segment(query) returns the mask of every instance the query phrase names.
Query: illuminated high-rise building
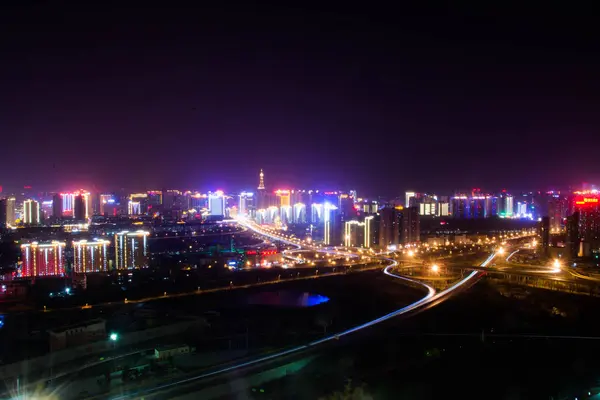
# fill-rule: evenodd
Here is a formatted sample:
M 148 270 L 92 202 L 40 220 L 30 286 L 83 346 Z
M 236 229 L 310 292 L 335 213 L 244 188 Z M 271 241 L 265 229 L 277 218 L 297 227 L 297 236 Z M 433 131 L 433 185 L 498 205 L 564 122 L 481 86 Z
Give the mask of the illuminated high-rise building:
M 470 218 L 484 218 L 485 216 L 486 207 L 485 200 L 486 202 L 486 197 L 480 194 L 472 196 L 469 200 Z
M 343 241 L 341 229 L 341 220 L 339 211 L 338 207 L 327 202 L 323 204 L 323 240 L 324 244 L 329 245 L 339 245 Z
M 135 232 L 123 231 L 115 234 L 115 265 L 117 270 L 130 269 L 135 269 L 146 268 L 148 265 L 148 261 L 147 238 L 149 236 L 149 232 L 140 230 Z
M 412 206 L 410 205 L 415 205 L 416 197 L 416 193 L 414 192 L 406 192 L 405 195 L 405 205 L 404 205 L 406 208 Z
M 149 209 L 153 209 L 157 208 L 163 204 L 163 198 L 162 191 L 157 190 L 147 191 L 148 199 L 148 205 Z
M 417 207 L 411 207 L 405 208 L 402 212 L 402 216 L 400 226 L 401 229 L 400 240 L 403 244 L 407 244 L 416 243 L 420 242 L 420 218 L 419 213 Z
M 62 218 L 62 199 L 60 194 L 57 193 L 53 195 L 52 202 L 52 215 L 55 220 Z
M 286 207 L 291 205 L 290 200 L 290 191 L 288 190 L 284 190 L 278 189 L 280 190 L 275 191 L 275 193 L 279 201 L 278 202 L 278 206 L 281 207 Z
M 96 239 L 93 241 L 81 240 L 77 241 L 73 241 L 73 272 L 78 273 L 104 272 L 108 271 L 107 247 L 111 245 L 109 240 L 102 240 Z
M 16 201 L 15 197 L 10 197 L 6 198 L 6 224 L 9 226 L 15 226 L 16 218 Z
M 311 205 L 311 217 L 310 222 L 313 224 L 320 224 L 323 220 L 323 204 L 320 204 L 314 203 L 312 204 Z
M 578 254 L 581 258 L 590 256 L 592 250 L 596 250 L 600 248 L 600 194 L 596 191 L 586 191 L 584 192 L 577 192 L 573 201 L 573 209 L 579 214 L 578 223 L 578 237 L 580 241 L 580 248 Z
M 52 242 L 42 243 L 34 242 L 21 245 L 21 257 L 22 263 L 20 273 L 20 277 L 32 277 L 61 276 L 65 274 L 65 259 L 64 252 L 66 244 L 64 242 L 52 241 Z
M 267 210 L 263 209 L 260 209 L 256 211 L 256 222 L 261 225 L 267 223 Z
M 140 203 L 141 202 L 129 200 L 131 201 L 128 201 L 128 215 L 140 215 L 141 213 L 141 207 Z
M 69 217 L 73 216 L 74 203 L 76 194 L 72 193 L 61 193 L 62 201 L 62 215 L 65 216 L 69 216 Z
M 487 195 L 486 197 L 485 195 L 485 216 L 486 218 L 495 217 L 498 215 L 498 197 L 496 196 Z
M 352 195 L 344 193 L 340 195 L 339 204 L 341 216 L 343 221 L 351 220 L 357 216 L 357 212 L 354 207 L 354 203 L 355 199 Z
M 6 199 L 0 199 L 0 231 L 5 228 L 6 228 L 7 224 L 6 215 Z
M 23 223 L 27 225 L 40 225 L 40 203 L 34 200 L 29 199 L 24 201 L 23 206 Z
M 245 216 L 253 216 L 254 212 L 254 206 L 253 202 L 254 198 L 254 194 L 251 192 L 242 192 L 239 196 L 239 204 L 238 211 L 240 215 Z
M 292 207 L 288 205 L 286 206 L 281 206 L 280 209 L 280 215 L 281 223 L 285 225 L 289 224 L 293 222 L 293 216 Z
M 130 215 L 146 214 L 148 210 L 148 193 L 134 193 L 130 195 L 128 204 L 135 203 L 135 213 L 129 212 Z M 128 205 L 128 211 L 130 210 L 130 206 Z
M 116 202 L 113 195 L 111 194 L 100 194 L 100 200 L 99 211 L 100 215 L 107 215 L 112 214 L 115 209 L 115 204 Z
M 470 218 L 470 205 L 469 198 L 465 195 L 457 195 L 451 198 L 452 210 L 452 216 L 455 218 Z
M 297 224 L 301 224 L 306 223 L 306 205 L 302 203 L 295 203 L 293 207 L 293 222 Z
M 380 209 L 379 214 L 380 214 L 379 229 L 379 246 L 384 249 L 388 246 L 397 246 L 400 242 L 400 221 L 401 215 L 397 209 L 393 207 L 386 206 Z
M 555 233 L 563 230 L 563 222 L 567 215 L 568 205 L 566 199 L 559 194 L 552 194 L 551 198 L 548 201 L 548 214 L 550 221 L 550 231 Z
M 209 193 L 208 199 L 209 211 L 209 215 L 214 216 L 226 216 L 226 206 L 225 197 L 222 191 L 217 191 L 213 193 Z
M 361 247 L 370 248 L 372 240 L 371 236 L 373 228 L 372 223 L 374 216 L 367 216 L 362 223 L 356 220 L 345 221 L 344 242 L 345 247 Z
M 190 207 L 194 209 L 198 212 L 203 209 L 207 209 L 208 207 L 208 197 L 206 194 L 196 193 L 190 196 Z
M 40 215 L 41 221 L 48 220 L 53 216 L 53 201 L 51 200 L 45 200 L 41 202 L 40 203 Z
M 550 243 L 550 219 L 548 216 L 544 216 L 541 221 L 540 228 L 540 235 L 542 239 L 542 246 L 544 254 L 548 254 L 549 247 Z
M 62 201 L 62 215 L 65 216 L 72 217 L 79 220 L 85 220 L 91 216 L 92 208 L 92 200 L 91 195 L 89 192 L 81 190 L 73 193 L 61 193 Z M 75 216 L 76 198 L 80 196 L 81 197 L 77 206 L 82 206 L 77 208 L 78 215 Z
M 273 206 L 266 208 L 266 223 L 271 224 L 278 223 L 280 222 L 279 209 L 278 207 Z
M 85 221 L 86 217 L 86 203 L 84 198 L 82 194 L 78 194 L 74 197 L 73 210 L 73 216 L 74 220 L 79 221 Z

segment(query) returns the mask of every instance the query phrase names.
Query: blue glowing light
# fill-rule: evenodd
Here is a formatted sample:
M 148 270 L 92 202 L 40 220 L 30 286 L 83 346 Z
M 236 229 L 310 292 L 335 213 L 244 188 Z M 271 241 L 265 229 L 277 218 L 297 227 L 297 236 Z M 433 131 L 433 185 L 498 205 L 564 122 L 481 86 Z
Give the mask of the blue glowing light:
M 328 297 L 318 294 L 306 292 L 288 291 L 282 290 L 284 291 L 270 292 L 262 292 L 251 295 L 248 299 L 248 303 L 254 305 L 259 305 L 279 307 L 284 307 L 299 308 L 310 307 L 325 303 L 329 301 Z

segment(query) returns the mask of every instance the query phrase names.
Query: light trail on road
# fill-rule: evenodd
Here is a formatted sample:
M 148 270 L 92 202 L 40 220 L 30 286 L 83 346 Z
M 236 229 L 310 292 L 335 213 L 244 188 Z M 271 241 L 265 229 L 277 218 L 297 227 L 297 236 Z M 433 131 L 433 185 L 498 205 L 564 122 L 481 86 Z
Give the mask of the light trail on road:
M 147 395 L 162 390 L 212 377 L 257 365 L 261 363 L 269 361 L 302 351 L 311 349 L 319 345 L 336 340 L 338 340 L 342 337 L 370 327 L 395 317 L 414 311 L 447 295 L 458 289 L 476 277 L 484 273 L 480 271 L 473 271 L 464 278 L 443 291 L 437 293 L 433 287 L 417 280 L 392 273 L 392 269 L 398 266 L 398 262 L 389 258 L 379 258 L 390 262 L 390 265 L 384 268 L 384 273 L 388 276 L 416 284 L 421 286 L 427 290 L 427 294 L 419 300 L 406 306 L 368 322 L 312 342 L 251 360 L 195 376 L 172 382 L 146 390 L 114 397 L 113 400 L 120 400 L 142 395 Z M 485 267 L 495 258 L 496 254 L 494 251 L 480 266 Z M 259 234 L 264 234 L 250 225 L 246 226 Z M 280 240 L 276 235 L 264 235 L 275 239 Z M 300 248 L 300 245 L 290 242 Z

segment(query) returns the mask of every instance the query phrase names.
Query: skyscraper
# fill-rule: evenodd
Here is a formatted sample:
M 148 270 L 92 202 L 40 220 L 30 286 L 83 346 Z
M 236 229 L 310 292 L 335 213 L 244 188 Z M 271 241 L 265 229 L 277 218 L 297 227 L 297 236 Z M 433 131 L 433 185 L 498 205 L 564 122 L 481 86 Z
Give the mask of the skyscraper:
M 402 214 L 401 231 L 401 241 L 403 244 L 416 243 L 420 242 L 420 219 L 418 209 L 417 207 L 409 207 L 408 209 L 404 209 Z
M 550 218 L 547 216 L 543 216 L 542 219 L 540 226 L 540 232 L 542 240 L 542 246 L 544 254 L 548 254 L 550 242 Z
M 470 205 L 468 197 L 465 195 L 457 195 L 451 198 L 452 204 L 452 216 L 455 218 L 470 218 Z
M 362 223 L 357 220 L 345 221 L 344 244 L 347 247 L 363 247 L 367 248 L 371 247 L 373 227 L 372 226 L 374 216 L 367 216 Z
M 62 218 L 62 200 L 60 194 L 57 193 L 53 195 L 52 202 L 52 215 L 55 220 Z
M 20 273 L 20 277 L 33 277 L 56 276 L 64 275 L 65 271 L 64 266 L 65 260 L 64 251 L 66 244 L 63 242 L 54 241 L 43 243 L 34 242 L 21 245 L 21 253 L 22 265 Z
M 149 236 L 149 232 L 145 231 L 137 231 L 135 232 L 123 231 L 115 234 L 115 265 L 117 270 L 146 268 L 148 265 L 147 238 Z
M 73 241 L 73 259 L 74 261 L 73 268 L 74 273 L 108 272 L 108 266 L 107 249 L 111 241 L 95 239 L 94 241 L 81 240 L 77 241 Z
M 400 216 L 398 210 L 393 207 L 387 206 L 380 209 L 379 214 L 380 214 L 379 231 L 379 244 L 380 248 L 384 249 L 388 246 L 397 246 L 400 242 L 400 225 L 399 227 Z
M 582 192 L 577 194 L 574 200 L 574 208 L 575 212 L 579 213 L 578 234 L 581 243 L 580 245 L 579 256 L 587 257 L 591 255 L 591 250 L 600 248 L 600 194 L 593 192 Z
M 100 200 L 99 211 L 100 215 L 106 216 L 111 213 L 108 211 L 111 211 L 115 209 L 115 203 L 116 203 L 113 195 L 111 194 L 100 194 Z
M 7 203 L 6 199 L 0 199 L 0 230 L 6 228 L 6 224 L 7 220 L 6 215 L 6 203 Z
M 293 222 L 297 224 L 302 224 L 306 223 L 306 205 L 302 203 L 295 203 L 293 207 Z
M 40 225 L 40 203 L 34 200 L 29 199 L 24 201 L 23 206 L 23 223 L 27 225 Z
M 73 217 L 75 221 L 85 221 L 86 217 L 86 204 L 83 195 L 79 194 L 74 197 L 73 206 Z
M 209 205 L 209 214 L 212 216 L 226 216 L 226 210 L 225 199 L 224 195 L 222 191 L 217 191 L 213 193 L 209 193 L 208 203 Z
M 238 212 L 242 215 L 251 217 L 255 216 L 254 193 L 250 192 L 242 192 L 239 197 L 239 208 Z
M 15 225 L 16 217 L 16 201 L 15 197 L 9 197 L 7 198 L 6 199 L 6 224 L 9 226 L 13 226 Z
M 566 227 L 567 231 L 567 242 L 566 247 L 568 248 L 569 258 L 575 258 L 578 253 L 580 240 L 579 235 L 579 212 L 577 211 L 571 215 L 567 217 Z
M 70 217 L 74 216 L 73 213 L 75 194 L 73 193 L 61 193 L 62 201 L 62 215 Z
M 416 193 L 414 192 L 406 192 L 405 195 L 405 205 L 404 203 L 405 208 L 407 208 L 414 204 L 414 202 L 416 198 Z
M 338 207 L 327 202 L 323 206 L 323 240 L 326 245 L 339 245 L 342 241 L 341 223 L 341 219 Z
M 566 199 L 558 194 L 553 194 L 548 201 L 548 215 L 550 219 L 550 228 L 551 232 L 560 232 L 563 228 L 563 222 L 567 212 L 568 207 L 567 204 Z
M 140 203 L 141 202 L 129 200 L 131 201 L 128 201 L 128 215 L 140 215 L 141 213 L 141 207 Z
M 288 190 L 284 190 L 278 189 L 280 190 L 275 191 L 275 193 L 279 201 L 278 207 L 290 206 L 291 205 L 290 200 L 290 191 Z
M 145 214 L 148 212 L 148 193 L 134 193 L 129 195 L 129 203 L 133 203 L 137 204 L 136 211 L 135 213 L 129 212 L 130 215 L 134 215 Z

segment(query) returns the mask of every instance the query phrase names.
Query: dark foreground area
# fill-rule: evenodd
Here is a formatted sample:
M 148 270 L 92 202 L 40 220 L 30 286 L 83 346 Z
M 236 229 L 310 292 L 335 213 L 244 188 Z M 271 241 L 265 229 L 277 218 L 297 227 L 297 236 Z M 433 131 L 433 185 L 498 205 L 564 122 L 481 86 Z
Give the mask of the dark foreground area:
M 600 367 L 597 362 L 600 346 L 600 340 L 581 337 L 600 336 L 600 326 L 597 321 L 598 299 L 535 289 L 514 288 L 512 292 L 484 279 L 468 290 L 431 309 L 409 318 L 399 319 L 373 329 L 369 333 L 345 339 L 314 357 L 299 371 L 249 388 L 245 394 L 250 398 L 287 398 L 292 399 L 337 398 L 332 396 L 346 394 L 350 398 L 401 399 L 446 398 L 509 399 L 568 399 L 593 397 L 598 391 L 594 388 L 600 381 Z

